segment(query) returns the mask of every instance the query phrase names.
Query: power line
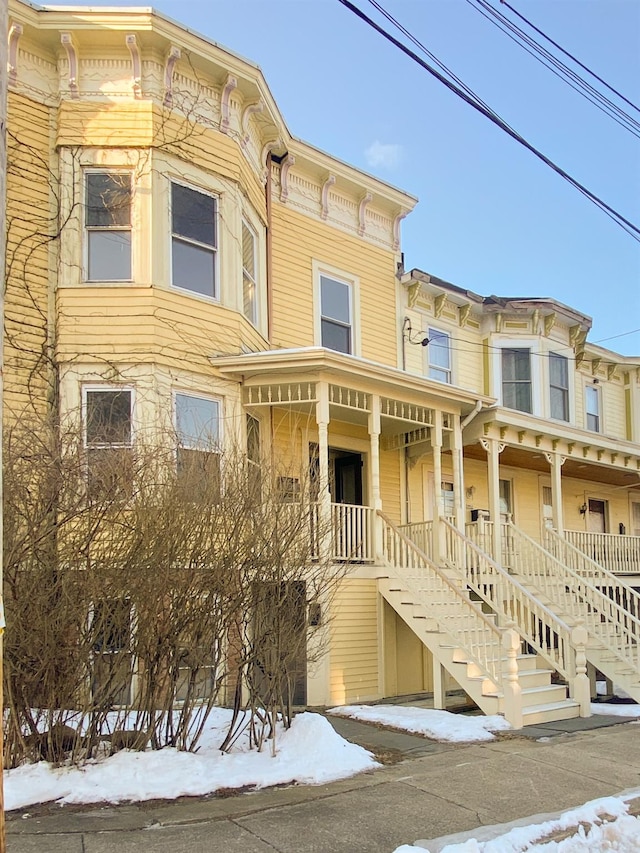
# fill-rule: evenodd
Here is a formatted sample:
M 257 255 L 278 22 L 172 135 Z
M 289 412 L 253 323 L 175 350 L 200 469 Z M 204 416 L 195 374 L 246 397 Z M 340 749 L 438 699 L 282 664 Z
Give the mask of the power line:
M 478 111 L 563 178 L 599 208 L 634 239 L 640 243 L 640 229 L 569 174 L 513 129 L 492 110 L 462 88 L 449 80 L 381 26 L 370 18 L 349 0 L 337 0 L 343 5 L 429 73 L 465 102 Z
M 640 139 L 640 122 L 631 116 L 530 36 L 485 0 L 467 0 L 468 4 L 536 60 L 553 73 L 557 77 L 565 82 L 575 91 L 629 132 Z

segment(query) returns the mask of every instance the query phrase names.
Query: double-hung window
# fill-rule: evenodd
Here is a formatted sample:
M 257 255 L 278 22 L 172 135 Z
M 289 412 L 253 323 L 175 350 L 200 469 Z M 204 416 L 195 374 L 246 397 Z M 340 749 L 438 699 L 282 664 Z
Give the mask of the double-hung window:
M 600 399 L 600 392 L 597 386 L 591 385 L 585 386 L 585 400 L 586 428 L 591 431 L 596 432 L 601 432 Z
M 561 355 L 551 352 L 549 356 L 550 405 L 550 415 L 553 419 L 565 421 L 569 421 L 569 382 L 568 359 Z
M 131 280 L 132 274 L 131 249 L 131 200 L 132 196 L 131 173 L 99 172 L 86 172 L 85 178 L 86 279 L 90 281 L 122 281 Z
M 430 327 L 427 334 L 429 342 L 427 346 L 428 372 L 428 377 L 432 379 L 450 384 L 452 380 L 451 375 L 451 357 L 450 336 L 445 332 Z
M 218 499 L 220 483 L 220 401 L 179 393 L 175 396 L 175 408 L 177 439 L 177 465 L 178 477 L 194 500 Z
M 213 196 L 180 184 L 171 183 L 172 260 L 172 282 L 173 286 L 216 299 L 219 298 L 216 270 L 217 240 L 217 201 Z
M 527 348 L 502 348 L 502 402 L 505 407 L 528 413 L 532 413 L 532 385 L 531 362 L 531 351 Z
M 129 492 L 132 484 L 133 466 L 132 450 L 133 446 L 132 412 L 133 392 L 129 389 L 84 388 L 84 439 L 87 456 L 87 487 L 90 498 L 94 499 L 114 497 L 125 497 Z
M 246 318 L 255 326 L 258 321 L 257 280 L 257 261 L 256 254 L 257 240 L 254 230 L 243 220 L 242 227 L 242 252 L 243 274 L 243 312 Z
M 321 327 L 321 342 L 323 347 L 347 354 L 353 353 L 353 320 L 352 287 L 349 283 L 324 275 L 320 275 Z

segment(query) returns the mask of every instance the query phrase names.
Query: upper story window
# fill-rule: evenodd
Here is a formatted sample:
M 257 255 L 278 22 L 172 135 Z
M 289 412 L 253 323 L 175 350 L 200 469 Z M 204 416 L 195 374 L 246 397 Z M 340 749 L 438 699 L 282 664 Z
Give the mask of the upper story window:
M 601 418 L 600 391 L 598 387 L 594 385 L 589 385 L 585 387 L 585 403 L 586 425 L 586 429 L 596 432 L 601 432 Z
M 181 393 L 175 393 L 175 406 L 176 428 L 178 442 L 177 453 L 177 465 L 178 475 L 188 489 L 194 500 L 203 499 L 208 495 L 215 496 L 220 480 L 220 404 L 217 400 L 199 397 Z
M 452 380 L 451 375 L 451 357 L 450 336 L 445 332 L 430 327 L 427 334 L 429 342 L 426 348 L 427 352 L 428 368 L 428 377 L 432 379 L 450 384 Z
M 132 197 L 131 174 L 112 172 L 86 172 L 85 177 L 86 278 L 89 281 L 131 281 L 132 273 L 131 248 L 131 203 Z
M 321 327 L 321 340 L 322 346 L 340 352 L 349 354 L 353 353 L 353 326 L 352 287 L 349 283 L 332 278 L 325 275 L 320 275 Z
M 253 325 L 257 325 L 258 319 L 257 278 L 257 240 L 254 230 L 243 220 L 242 227 L 242 253 L 243 275 L 243 312 L 245 316 Z
M 532 388 L 531 351 L 527 348 L 503 348 L 501 353 L 502 361 L 502 400 L 503 406 L 532 414 Z
M 172 182 L 171 187 L 172 257 L 172 282 L 173 286 L 216 299 L 219 298 L 216 270 L 217 240 L 217 199 L 209 194 Z
M 91 498 L 127 492 L 131 486 L 133 467 L 132 451 L 133 441 L 133 420 L 132 416 L 133 394 L 132 389 L 94 388 L 84 388 L 84 441 L 87 452 L 87 488 Z
M 550 400 L 550 414 L 551 418 L 564 421 L 569 421 L 569 382 L 568 359 L 565 357 L 555 353 L 549 353 L 549 362 Z

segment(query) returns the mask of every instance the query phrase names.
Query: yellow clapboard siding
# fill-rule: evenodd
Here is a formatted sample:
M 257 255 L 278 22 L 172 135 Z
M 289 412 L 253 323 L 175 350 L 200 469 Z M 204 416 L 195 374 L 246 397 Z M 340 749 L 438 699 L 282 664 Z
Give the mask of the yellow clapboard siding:
M 377 586 L 375 580 L 346 578 L 342 583 L 333 605 L 330 646 L 331 688 L 331 701 L 337 703 L 360 701 L 377 697 L 379 690 L 378 682 L 379 674 L 377 647 Z

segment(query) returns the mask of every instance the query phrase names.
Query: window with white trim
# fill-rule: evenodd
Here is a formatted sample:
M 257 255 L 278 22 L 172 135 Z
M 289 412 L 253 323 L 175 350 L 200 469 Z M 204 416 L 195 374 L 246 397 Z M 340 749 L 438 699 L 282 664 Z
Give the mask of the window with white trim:
M 532 387 L 531 352 L 530 348 L 518 348 L 504 347 L 501 352 L 502 378 L 502 402 L 505 407 L 532 414 Z
M 132 389 L 120 388 L 96 388 L 83 388 L 84 428 L 84 440 L 87 456 L 87 488 L 90 498 L 95 499 L 102 497 L 125 497 L 130 492 L 133 474 L 133 420 L 132 416 L 133 394 Z
M 499 479 L 499 500 L 501 520 L 504 522 L 512 520 L 513 512 L 512 484 L 511 480 L 503 479 Z
M 569 411 L 569 380 L 568 359 L 564 356 L 550 352 L 549 357 L 550 410 L 550 417 L 554 419 L 568 422 L 570 418 Z
M 97 601 L 92 605 L 90 615 L 90 625 L 93 654 L 92 691 L 94 701 L 105 707 L 127 705 L 131 702 L 133 665 L 132 638 L 134 627 L 134 614 L 131 599 L 124 596 L 120 598 L 108 598 Z
M 427 334 L 429 343 L 426 348 L 426 353 L 428 364 L 428 377 L 431 379 L 451 384 L 452 380 L 451 375 L 451 357 L 450 334 L 431 327 L 429 327 Z
M 132 238 L 131 215 L 132 187 L 131 173 L 99 171 L 85 172 L 85 215 L 86 259 L 85 276 L 87 281 L 127 281 L 132 279 Z
M 321 326 L 321 345 L 326 348 L 348 354 L 353 353 L 353 297 L 351 284 L 321 273 L 320 278 Z
M 245 316 L 255 327 L 258 323 L 257 267 L 257 238 L 255 232 L 244 220 L 242 226 L 242 255 L 243 277 L 243 312 Z
M 209 194 L 178 183 L 171 183 L 172 270 L 172 286 L 215 299 L 219 298 L 217 279 L 217 199 Z
M 600 389 L 595 385 L 587 385 L 585 388 L 585 423 L 588 430 L 595 432 L 601 432 L 601 418 L 600 413 L 601 409 L 600 400 Z
M 455 509 L 454 486 L 452 481 L 443 481 L 441 483 L 441 491 L 442 511 L 445 518 L 452 519 L 455 515 Z
M 179 479 L 187 486 L 194 500 L 203 499 L 208 495 L 216 499 L 220 485 L 220 404 L 218 400 L 200 397 L 182 393 L 175 393 L 175 410 L 177 441 L 177 470 Z

